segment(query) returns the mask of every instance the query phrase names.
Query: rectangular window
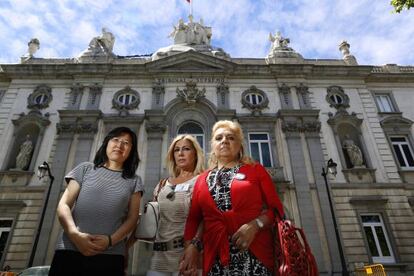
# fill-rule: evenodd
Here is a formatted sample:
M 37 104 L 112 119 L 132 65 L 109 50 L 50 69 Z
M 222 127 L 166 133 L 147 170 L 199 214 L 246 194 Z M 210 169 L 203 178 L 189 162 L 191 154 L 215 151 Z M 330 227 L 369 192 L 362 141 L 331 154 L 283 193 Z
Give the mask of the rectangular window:
M 372 258 L 374 263 L 394 263 L 395 259 L 393 253 L 391 249 L 390 243 L 382 218 L 380 214 L 372 213 L 374 214 L 362 214 L 361 219 L 365 235 Z
M 204 144 L 204 134 L 190 134 L 194 136 L 202 149 L 203 150 L 205 149 Z
M 0 260 L 2 259 L 5 253 L 6 246 L 13 222 L 13 220 L 12 219 L 8 219 L 0 218 Z
M 414 169 L 414 156 L 413 151 L 406 137 L 402 136 L 398 137 L 390 137 L 391 142 L 396 158 L 398 161 L 401 168 L 402 169 Z
M 377 104 L 378 107 L 380 112 L 395 112 L 396 110 L 393 105 L 391 98 L 389 94 L 376 94 L 375 97 Z
M 269 135 L 266 133 L 249 133 L 249 145 L 250 151 L 252 158 L 258 162 L 259 162 L 265 167 L 273 167 L 272 157 L 271 152 Z

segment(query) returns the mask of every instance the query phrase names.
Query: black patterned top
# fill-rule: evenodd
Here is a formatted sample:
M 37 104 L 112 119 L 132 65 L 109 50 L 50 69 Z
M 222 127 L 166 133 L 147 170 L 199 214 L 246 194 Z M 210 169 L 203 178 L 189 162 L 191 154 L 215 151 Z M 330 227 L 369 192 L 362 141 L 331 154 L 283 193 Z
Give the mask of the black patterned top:
M 229 236 L 230 250 L 230 261 L 228 267 L 223 267 L 220 262 L 218 256 L 217 258 L 208 274 L 210 276 L 222 276 L 224 275 L 239 276 L 255 275 L 260 276 L 272 275 L 270 271 L 248 250 L 244 251 L 239 250 L 231 241 L 231 236 Z M 232 209 L 231 198 L 231 193 L 230 193 L 232 181 L 240 169 L 241 165 L 237 165 L 231 168 L 222 168 L 220 169 L 216 168 L 211 171 L 208 177 L 207 182 L 211 196 L 212 196 L 219 210 L 223 212 L 228 211 Z

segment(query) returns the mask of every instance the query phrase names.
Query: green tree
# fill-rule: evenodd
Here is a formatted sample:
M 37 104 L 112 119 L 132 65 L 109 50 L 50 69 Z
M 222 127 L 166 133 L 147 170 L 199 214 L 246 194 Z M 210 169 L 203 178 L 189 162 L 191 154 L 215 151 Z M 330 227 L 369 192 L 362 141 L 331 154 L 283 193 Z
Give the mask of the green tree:
M 391 0 L 391 5 L 394 6 L 396 12 L 399 13 L 404 9 L 408 9 L 407 10 L 413 7 L 414 7 L 414 0 Z

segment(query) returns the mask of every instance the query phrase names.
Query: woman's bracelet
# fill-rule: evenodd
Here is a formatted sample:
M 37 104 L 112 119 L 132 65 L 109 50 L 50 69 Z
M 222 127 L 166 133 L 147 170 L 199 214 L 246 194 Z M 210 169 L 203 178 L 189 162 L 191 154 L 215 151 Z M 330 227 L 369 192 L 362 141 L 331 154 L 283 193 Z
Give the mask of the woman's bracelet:
M 108 248 L 107 246 L 108 249 L 112 247 L 112 240 L 111 235 L 107 235 L 108 239 Z
M 199 252 L 201 252 L 203 249 L 203 245 L 201 240 L 199 239 L 201 238 L 195 237 L 190 241 L 190 244 L 194 245 Z

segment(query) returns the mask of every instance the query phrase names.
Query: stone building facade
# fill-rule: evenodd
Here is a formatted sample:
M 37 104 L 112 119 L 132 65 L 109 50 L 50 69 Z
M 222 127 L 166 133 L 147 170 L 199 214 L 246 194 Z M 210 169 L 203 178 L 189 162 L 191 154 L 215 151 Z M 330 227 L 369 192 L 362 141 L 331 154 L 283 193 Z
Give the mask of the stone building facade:
M 33 49 L 17 64 L 0 64 L 0 266 L 9 265 L 16 271 L 27 268 L 43 208 L 45 213 L 34 258 L 34 265 L 50 264 L 60 227 L 55 215 L 59 198 L 65 187 L 63 177 L 75 164 L 92 159 L 104 136 L 111 128 L 122 125 L 132 128 L 138 135 L 139 151 L 142 161 L 138 170 L 146 186 L 146 200 L 159 179 L 167 173 L 164 159 L 169 142 L 179 133 L 191 133 L 197 137 L 206 152 L 210 151 L 211 126 L 219 119 L 235 120 L 242 124 L 249 153 L 269 169 L 289 217 L 304 229 L 317 261 L 321 275 L 342 275 L 341 259 L 334 227 L 333 214 L 336 219 L 347 268 L 351 272 L 362 264 L 383 263 L 389 275 L 412 275 L 414 271 L 414 130 L 414 67 L 391 65 L 380 66 L 358 65 L 356 58 L 350 54 L 348 42 L 339 44 L 344 59 L 330 60 L 306 59 L 289 47 L 289 40 L 278 33 L 270 36 L 272 46 L 266 58 L 232 58 L 222 49 L 211 46 L 211 28 L 190 19 L 185 23 L 180 21 L 173 32 L 174 44 L 156 51 L 152 56 L 117 56 L 112 52 L 114 36 L 106 30 L 98 37 L 92 39 L 87 49 L 76 58 L 66 59 L 35 58 Z M 148 259 L 148 243 L 139 242 L 130 253 L 130 275 L 143 275 Z M 40 180 L 36 177 L 37 166 L 48 161 L 55 178 L 47 204 L 45 199 L 50 182 L 47 177 Z M 337 163 L 338 175 L 326 174 L 328 186 L 321 174 L 330 158 Z M 17 162 L 23 143 L 28 140 L 31 144 L 26 163 Z M 329 192 L 333 201 L 334 215 L 329 208 Z

